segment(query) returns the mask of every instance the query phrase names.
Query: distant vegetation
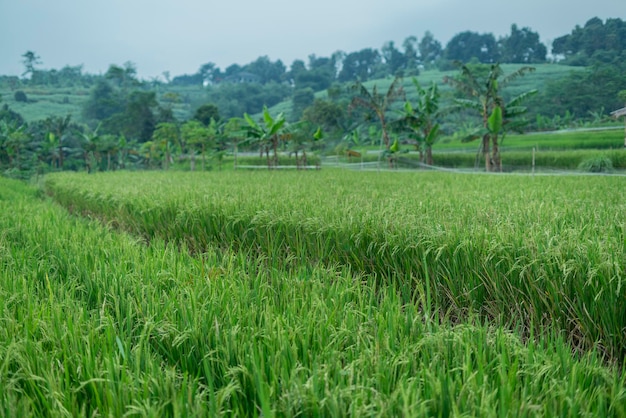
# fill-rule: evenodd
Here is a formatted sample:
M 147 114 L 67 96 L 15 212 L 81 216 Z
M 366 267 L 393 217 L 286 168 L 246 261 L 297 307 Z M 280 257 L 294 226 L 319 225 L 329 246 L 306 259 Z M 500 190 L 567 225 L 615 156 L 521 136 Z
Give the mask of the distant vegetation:
M 201 157 L 204 168 L 234 157 L 237 151 L 262 152 L 243 117 L 246 113 L 259 122 L 264 106 L 272 118 L 282 116 L 286 121 L 275 149 L 295 154 L 294 165 L 308 151 L 331 153 L 337 149 L 379 145 L 383 137 L 384 158 L 392 164 L 402 151 L 415 150 L 423 161 L 434 162 L 430 155 L 445 138 L 479 138 L 487 169 L 499 169 L 499 145 L 508 130 L 548 130 L 606 124 L 609 112 L 624 105 L 619 91 L 626 91 L 625 66 L 626 23 L 619 19 L 593 19 L 554 41 L 551 58 L 536 32 L 513 24 L 509 34 L 501 38 L 469 31 L 459 33 L 444 46 L 428 31 L 420 39 L 409 35 L 399 47 L 388 41 L 379 49 L 368 48 L 352 52 L 339 51 L 326 58 L 310 55 L 307 62 L 296 60 L 288 67 L 263 55 L 247 65 L 234 64 L 223 70 L 211 62 L 201 65 L 196 73 L 173 76 L 165 71 L 162 78 L 139 80 L 134 63 L 112 64 L 103 75 L 84 74 L 80 66 L 67 66 L 61 69 L 42 69 L 42 59 L 32 50 L 22 56 L 25 70 L 21 77 L 0 76 L 0 168 L 5 174 L 22 177 L 59 169 L 95 171 L 127 167 L 142 168 L 169 167 Z M 361 94 L 385 91 L 395 79 L 400 89 L 381 114 L 389 127 L 381 125 L 383 119 L 371 116 L 376 108 L 348 106 Z M 474 93 L 467 89 L 472 82 L 487 83 L 492 76 L 500 83 L 511 76 L 515 79 L 504 88 L 478 93 L 490 103 L 487 113 L 472 113 L 466 103 Z M 437 112 L 428 117 L 425 92 L 437 84 Z M 200 121 L 206 131 L 184 127 L 193 120 Z M 503 123 L 485 123 L 492 116 Z M 518 71 L 527 74 L 522 78 L 513 77 Z M 449 111 L 462 104 L 466 110 Z M 318 141 L 310 136 L 319 130 Z M 506 111 L 503 104 L 515 105 Z M 210 115 L 201 113 L 211 107 Z

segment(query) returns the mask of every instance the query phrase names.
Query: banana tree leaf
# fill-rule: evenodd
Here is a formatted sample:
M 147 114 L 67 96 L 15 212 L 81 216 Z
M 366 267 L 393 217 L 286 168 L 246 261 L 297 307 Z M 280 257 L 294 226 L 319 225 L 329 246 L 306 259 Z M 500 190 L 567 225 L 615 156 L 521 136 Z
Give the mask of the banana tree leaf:
M 503 120 L 502 109 L 500 106 L 496 106 L 493 110 L 491 114 L 488 119 L 488 128 L 490 132 L 496 134 L 500 132 L 502 128 Z

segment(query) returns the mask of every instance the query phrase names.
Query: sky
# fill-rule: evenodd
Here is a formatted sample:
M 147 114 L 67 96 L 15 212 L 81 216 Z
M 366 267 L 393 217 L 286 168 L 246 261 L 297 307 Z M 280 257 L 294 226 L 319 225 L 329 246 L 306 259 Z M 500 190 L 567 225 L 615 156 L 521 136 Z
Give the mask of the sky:
M 482 33 L 493 33 L 497 38 L 508 34 L 513 23 L 539 33 L 542 42 L 549 44 L 553 39 L 571 32 L 577 24 L 581 26 L 592 17 L 626 19 L 624 0 L 535 0 L 511 1 L 495 0 L 238 0 L 0 0 L 0 75 L 19 75 L 23 73 L 22 55 L 29 50 L 41 57 L 41 69 L 61 68 L 67 65 L 83 65 L 83 72 L 103 74 L 111 64 L 121 65 L 129 61 L 135 64 L 140 79 L 163 78 L 163 72 L 168 71 L 172 76 L 195 73 L 203 63 L 213 62 L 223 70 L 233 63 L 244 65 L 266 55 L 273 61 L 280 59 L 288 68 L 296 58 L 308 62 L 308 55 L 329 56 L 336 51 L 353 52 L 365 48 L 380 49 L 385 42 L 393 41 L 398 49 L 408 36 L 416 36 L 419 40 L 428 29 L 443 46 L 456 34 L 466 30 Z

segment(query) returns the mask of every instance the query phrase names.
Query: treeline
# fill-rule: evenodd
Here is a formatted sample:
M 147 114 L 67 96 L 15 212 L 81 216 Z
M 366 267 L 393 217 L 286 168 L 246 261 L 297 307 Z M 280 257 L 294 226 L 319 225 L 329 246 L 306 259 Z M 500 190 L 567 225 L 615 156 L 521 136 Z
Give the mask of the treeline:
M 42 85 L 90 88 L 80 116 L 51 117 L 28 124 L 5 104 L 0 111 L 0 169 L 18 176 L 63 169 L 94 171 L 133 167 L 138 168 L 166 167 L 175 161 L 175 154 L 189 163 L 201 155 L 204 165 L 220 161 L 227 150 L 233 152 L 250 131 L 242 115 L 260 113 L 264 108 L 291 99 L 291 109 L 284 116 L 294 129 L 284 133 L 282 149 L 301 155 L 324 144 L 311 140 L 318 127 L 326 134 L 326 146 L 348 147 L 377 142 L 385 135 L 385 121 L 379 118 L 390 108 L 385 104 L 381 111 L 375 101 L 384 96 L 370 89 L 372 106 L 354 108 L 355 87 L 368 79 L 414 77 L 426 68 L 455 69 L 456 62 L 466 63 L 477 79 L 486 76 L 492 63 L 507 62 L 532 65 L 546 60 L 546 49 L 535 32 L 512 25 L 510 35 L 497 40 L 491 34 L 459 33 L 444 48 L 429 31 L 420 39 L 409 37 L 398 47 L 387 41 L 380 51 L 369 48 L 350 53 L 338 52 L 329 57 L 309 56 L 308 62 L 297 60 L 287 69 L 283 63 L 263 56 L 244 66 L 234 64 L 223 71 L 211 63 L 203 64 L 196 74 L 173 77 L 164 72 L 164 80 L 139 80 L 134 64 L 111 65 L 104 75 L 85 75 L 80 66 L 40 71 L 41 60 L 32 50 L 23 55 L 24 77 L 1 77 L 0 81 L 14 92 L 16 100 L 29 101 L 20 87 Z M 545 88 L 525 102 L 533 129 L 553 129 L 583 118 L 602 119 L 609 111 L 624 105 L 626 86 L 626 23 L 618 19 L 602 20 L 595 18 L 555 41 L 553 52 L 565 63 L 585 63 L 586 68 L 546 84 Z M 455 134 L 481 125 L 475 119 L 470 126 L 458 116 L 434 121 L 442 127 L 436 134 Z M 201 98 L 194 103 L 190 115 L 175 117 L 174 106 L 190 91 L 200 91 Z M 414 126 L 414 141 L 421 152 L 429 152 L 426 144 L 433 139 L 419 126 Z M 250 149 L 265 149 L 265 158 L 269 165 L 269 148 L 276 150 L 275 143 L 266 138 L 247 142 Z M 425 102 L 429 91 L 439 100 L 439 91 L 418 89 L 418 107 L 433 108 Z M 442 108 L 460 97 L 447 90 L 440 100 Z M 392 154 L 395 140 L 386 138 L 384 147 Z M 324 99 L 316 98 L 315 91 L 327 91 Z M 416 114 L 405 119 L 425 120 Z

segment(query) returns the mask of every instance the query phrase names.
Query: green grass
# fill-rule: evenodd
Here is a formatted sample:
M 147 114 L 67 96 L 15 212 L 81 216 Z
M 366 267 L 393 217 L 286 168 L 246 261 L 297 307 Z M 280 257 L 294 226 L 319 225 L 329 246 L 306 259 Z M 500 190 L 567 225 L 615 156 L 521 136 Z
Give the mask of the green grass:
M 300 261 L 285 270 L 276 259 L 255 255 L 255 251 L 231 252 L 208 245 L 196 256 L 153 235 L 148 246 L 133 236 L 113 231 L 109 226 L 75 217 L 50 202 L 37 199 L 35 189 L 14 181 L 0 179 L 0 344 L 0 414 L 10 416 L 267 416 L 623 416 L 626 412 L 625 382 L 621 369 L 604 365 L 595 349 L 575 356 L 561 334 L 549 332 L 536 341 L 470 318 L 455 325 L 436 318 L 428 285 L 411 304 L 404 301 L 400 290 L 343 266 L 323 267 Z M 147 186 L 169 193 L 168 183 L 194 187 L 207 205 L 217 196 L 209 190 L 237 178 L 214 176 L 134 176 L 127 174 L 88 177 L 54 175 L 59 190 L 64 179 L 80 180 L 93 187 L 98 179 L 120 192 L 106 198 L 106 191 L 99 195 L 100 208 L 115 206 L 133 196 L 133 186 L 148 192 L 140 205 L 153 198 L 155 212 L 164 209 Z M 223 203 L 237 198 L 219 190 Z M 279 213 L 288 204 L 284 199 L 273 209 Z M 290 189 L 287 197 L 294 200 L 299 190 Z M 256 180 L 267 185 L 268 176 L 261 176 Z
M 230 251 L 251 251 L 283 269 L 298 265 L 347 266 L 353 271 L 377 278 L 382 285 L 397 287 L 405 303 L 414 303 L 416 295 L 428 288 L 432 304 L 443 317 L 461 317 L 472 311 L 480 317 L 513 328 L 522 326 L 526 333 L 540 334 L 546 326 L 564 333 L 581 350 L 600 347 L 607 357 L 620 361 L 625 358 L 626 338 L 622 331 L 626 318 L 626 291 L 622 285 L 625 256 L 624 179 L 620 177 L 577 177 L 466 176 L 436 173 L 360 173 L 324 170 L 305 173 L 116 173 L 94 176 L 64 173 L 46 177 L 46 187 L 55 199 L 76 212 L 97 216 L 149 240 L 158 239 L 179 243 L 197 253 L 214 246 Z
M 0 94 L 2 97 L 2 103 L 8 105 L 10 109 L 21 114 L 27 122 L 31 122 L 44 119 L 50 116 L 64 117 L 71 113 L 73 120 L 81 120 L 82 107 L 89 97 L 89 90 L 85 88 L 73 88 L 67 87 L 59 88 L 55 87 L 39 86 L 32 87 L 24 86 L 16 89 L 22 91 L 26 94 L 29 101 L 28 103 L 14 101 L 14 92 L 7 88 L 0 90 Z
M 522 134 L 513 134 L 507 135 L 502 143 L 503 154 L 510 150 L 530 150 L 534 147 L 537 151 L 556 150 L 593 149 L 620 149 L 624 148 L 624 127 L 622 125 L 599 130 L 561 131 L 553 132 Z M 463 150 L 476 150 L 478 147 L 478 142 L 461 142 L 461 140 L 448 137 L 443 139 L 432 148 L 438 151 Z

